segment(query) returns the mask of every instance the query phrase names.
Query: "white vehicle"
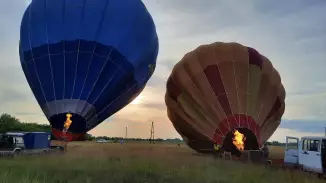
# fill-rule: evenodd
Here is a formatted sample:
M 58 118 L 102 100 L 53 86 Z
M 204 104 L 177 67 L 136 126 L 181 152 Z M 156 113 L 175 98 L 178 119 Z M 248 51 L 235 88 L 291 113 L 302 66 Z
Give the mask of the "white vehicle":
M 293 166 L 302 168 L 304 170 L 320 174 L 326 174 L 326 137 L 302 137 L 301 140 L 299 138 L 286 136 L 286 144 L 284 160 L 284 166 Z
M 104 139 L 101 139 L 97 140 L 97 143 L 107 143 L 108 141 Z

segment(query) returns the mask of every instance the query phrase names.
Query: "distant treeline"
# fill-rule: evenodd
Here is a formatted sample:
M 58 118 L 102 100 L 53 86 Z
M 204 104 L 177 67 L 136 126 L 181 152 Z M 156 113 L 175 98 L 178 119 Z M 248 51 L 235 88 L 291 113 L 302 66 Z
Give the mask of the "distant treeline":
M 13 116 L 9 114 L 2 114 L 0 117 L 0 133 L 13 132 L 51 132 L 51 126 L 47 124 L 40 124 L 28 122 L 23 122 Z M 107 137 L 105 136 L 95 137 L 90 134 L 86 134 L 85 136 L 77 140 L 80 141 L 93 140 L 100 139 L 111 140 L 109 141 L 117 142 L 121 140 L 123 138 L 119 137 Z M 182 142 L 182 140 L 178 139 L 162 139 L 158 138 L 160 139 L 155 139 L 152 141 L 164 142 L 162 141 L 171 142 Z M 133 138 L 128 138 L 124 140 L 131 141 L 149 141 L 149 139 Z M 56 140 L 54 136 L 51 136 L 52 140 Z
M 271 142 L 267 142 L 267 145 L 278 146 L 285 146 L 286 144 L 287 143 L 282 143 L 277 141 L 273 141 Z
M 40 124 L 28 122 L 22 122 L 18 119 L 8 114 L 2 114 L 0 117 L 0 133 L 11 132 L 51 132 L 51 126 L 46 124 Z M 85 136 L 77 140 L 80 141 L 103 139 L 108 140 L 113 142 L 117 142 L 121 140 L 122 139 L 129 141 L 149 141 L 149 139 L 135 138 L 129 138 L 125 139 L 121 137 L 114 137 L 100 136 L 96 137 L 91 135 L 92 134 L 86 134 Z M 160 142 L 182 143 L 183 141 L 182 140 L 177 138 L 173 139 L 165 139 L 157 138 L 152 141 L 159 142 Z M 273 142 L 268 142 L 267 141 L 268 145 L 279 146 L 285 146 L 285 143 L 281 143 L 277 141 L 271 141 Z M 55 140 L 55 136 L 51 136 L 53 140 Z
M 26 132 L 51 132 L 51 126 L 49 125 L 33 123 L 30 123 L 22 122 L 18 119 L 8 114 L 2 114 L 0 117 L 0 133 L 11 132 L 17 132 L 21 131 Z
M 149 137 L 148 139 L 138 138 L 129 138 L 115 137 L 99 136 L 97 137 L 92 137 L 90 138 L 98 139 L 102 139 L 114 142 L 117 142 L 123 139 L 123 140 L 130 141 L 139 141 L 137 142 L 146 141 L 150 141 Z M 160 142 L 164 142 L 179 143 L 184 142 L 181 139 L 177 138 L 172 139 L 168 139 L 156 138 L 158 139 L 154 139 L 151 141 Z

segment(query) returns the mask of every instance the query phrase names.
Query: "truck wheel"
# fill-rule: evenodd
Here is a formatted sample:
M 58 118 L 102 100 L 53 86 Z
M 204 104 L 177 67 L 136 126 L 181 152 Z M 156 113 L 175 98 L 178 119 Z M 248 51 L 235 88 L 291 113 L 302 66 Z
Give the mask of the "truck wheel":
M 21 156 L 22 152 L 19 150 L 18 150 L 13 153 L 13 157 Z

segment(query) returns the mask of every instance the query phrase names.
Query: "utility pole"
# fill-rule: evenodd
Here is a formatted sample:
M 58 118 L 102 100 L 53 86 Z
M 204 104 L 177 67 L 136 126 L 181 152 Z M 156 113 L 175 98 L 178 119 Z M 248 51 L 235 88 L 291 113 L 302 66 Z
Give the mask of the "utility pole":
M 127 138 L 127 134 L 128 130 L 126 125 L 125 130 L 125 141 Z
M 154 144 L 154 124 L 152 121 L 151 129 L 150 140 L 150 144 Z

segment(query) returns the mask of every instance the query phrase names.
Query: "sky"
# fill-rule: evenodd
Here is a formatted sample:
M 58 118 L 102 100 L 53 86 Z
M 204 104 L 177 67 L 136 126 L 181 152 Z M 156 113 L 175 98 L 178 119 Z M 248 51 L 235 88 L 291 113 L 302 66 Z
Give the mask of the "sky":
M 205 0 L 201 1 L 195 0 L 143 0 L 155 23 L 159 39 L 159 52 L 156 70 L 141 95 L 133 102 L 92 130 L 91 134 L 97 136 L 124 136 L 125 127 L 128 126 L 128 137 L 150 138 L 151 121 L 155 123 L 155 138 L 176 138 L 180 137 L 167 117 L 164 99 L 166 81 L 174 65 L 188 52 L 203 44 L 209 44 L 217 41 L 228 42 L 237 42 L 254 48 L 270 59 L 273 65 L 279 72 L 286 91 L 286 108 L 280 126 L 269 140 L 284 141 L 286 136 L 324 135 L 324 127 L 326 127 L 326 0 L 291 0 L 285 1 L 277 0 L 273 1 L 263 0 Z M 34 122 L 46 125 L 48 122 L 37 103 L 29 86 L 20 65 L 18 50 L 20 22 L 24 11 L 30 0 L 0 0 L 0 112 L 12 114 L 24 122 Z

